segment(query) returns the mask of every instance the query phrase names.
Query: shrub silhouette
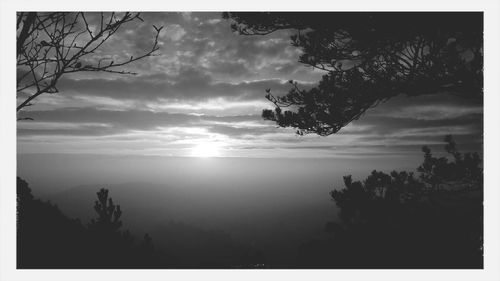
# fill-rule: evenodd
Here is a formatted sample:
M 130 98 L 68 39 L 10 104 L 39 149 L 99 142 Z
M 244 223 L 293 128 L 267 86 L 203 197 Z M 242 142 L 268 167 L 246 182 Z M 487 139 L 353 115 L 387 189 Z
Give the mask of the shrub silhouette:
M 445 150 L 452 156 L 453 162 L 445 157 L 433 157 L 429 148 L 423 147 L 424 161 L 418 170 L 421 176 L 417 177 L 412 173 L 394 171 L 388 174 L 374 170 L 364 181 L 353 181 L 351 176 L 344 176 L 345 189 L 331 191 L 330 195 L 340 210 L 339 217 L 341 222 L 328 222 L 325 228 L 332 236 L 327 240 L 316 240 L 303 244 L 300 248 L 300 264 L 304 267 L 369 268 L 483 268 L 483 198 L 482 161 L 477 153 L 467 153 L 463 155 L 456 149 L 456 145 L 451 136 L 445 136 Z
M 162 253 L 155 250 L 151 238 L 146 234 L 143 241 L 136 245 L 134 237 L 127 231 L 121 231 L 121 212 L 120 207 L 114 204 L 111 198 L 108 198 L 108 190 L 102 189 L 97 193 L 98 197 L 94 207 L 99 216 L 86 227 L 77 219 L 70 219 L 63 214 L 57 206 L 34 198 L 27 182 L 17 177 L 17 268 L 157 268 L 161 265 L 168 268 L 170 261 Z
M 73 220 L 68 218 L 54 205 L 49 202 L 44 202 L 34 198 L 26 181 L 22 180 L 18 176 L 17 181 L 17 264 L 18 268 L 70 268 L 82 264 L 87 263 L 84 257 L 88 257 L 90 253 L 89 248 L 89 241 L 85 231 L 85 227 L 77 220 Z
M 122 209 L 110 198 L 108 189 L 100 189 L 97 193 L 97 199 L 94 203 L 96 217 L 85 226 L 78 220 L 69 219 L 55 205 L 34 198 L 27 182 L 17 177 L 17 237 L 17 268 L 52 268 L 56 269 L 69 268 L 119 268 L 243 268 L 265 267 L 264 254 L 257 249 L 245 247 L 245 245 L 234 241 L 228 234 L 212 231 L 207 231 L 179 223 L 170 223 L 165 226 L 159 225 L 160 231 L 155 233 L 163 239 L 156 242 L 168 251 L 157 250 L 152 237 L 146 233 L 140 242 L 127 230 L 122 230 Z

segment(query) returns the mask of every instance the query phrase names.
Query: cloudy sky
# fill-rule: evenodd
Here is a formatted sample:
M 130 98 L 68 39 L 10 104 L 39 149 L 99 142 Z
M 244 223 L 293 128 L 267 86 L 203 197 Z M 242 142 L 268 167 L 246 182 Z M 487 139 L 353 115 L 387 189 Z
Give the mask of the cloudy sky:
M 102 54 L 127 55 L 138 54 L 151 46 L 154 31 L 151 25 L 164 26 L 160 39 L 160 56 L 151 57 L 130 65 L 125 69 L 138 72 L 137 76 L 86 73 L 63 77 L 60 81 L 58 94 L 42 96 L 22 114 L 36 120 L 18 122 L 18 153 L 71 153 L 179 156 L 276 157 L 341 157 L 358 158 L 420 155 L 421 145 L 440 145 L 445 134 L 453 134 L 457 139 L 460 147 L 466 150 L 482 150 L 482 104 L 444 95 L 413 98 L 398 97 L 369 111 L 359 120 L 342 129 L 340 133 L 326 137 L 313 135 L 296 136 L 293 129 L 278 128 L 273 122 L 261 120 L 261 110 L 273 107 L 265 98 L 265 89 L 270 88 L 276 95 L 285 94 L 289 89 L 288 79 L 298 81 L 302 87 L 313 87 L 325 73 L 297 62 L 300 50 L 290 45 L 290 31 L 282 31 L 263 36 L 244 36 L 233 33 L 228 22 L 221 19 L 221 13 L 143 13 L 144 23 L 131 23 L 115 35 L 106 47 L 102 49 Z

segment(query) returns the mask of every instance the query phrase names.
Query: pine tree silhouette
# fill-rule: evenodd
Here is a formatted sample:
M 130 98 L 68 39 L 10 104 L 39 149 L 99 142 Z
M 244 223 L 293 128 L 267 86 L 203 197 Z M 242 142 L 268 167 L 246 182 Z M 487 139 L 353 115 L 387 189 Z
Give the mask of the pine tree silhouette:
M 389 174 L 375 170 L 363 181 L 354 181 L 351 176 L 344 177 L 345 188 L 334 190 L 329 194 L 338 207 L 340 222 L 328 222 L 325 227 L 330 234 L 329 240 L 314 240 L 301 245 L 299 259 L 302 267 L 355 268 L 483 268 L 483 198 L 482 161 L 477 153 L 460 153 L 452 137 L 447 135 L 444 140 L 446 144 L 444 149 L 454 158 L 440 157 L 433 156 L 429 148 L 423 146 L 424 160 L 417 170 L 420 174 L 419 178 L 412 173 L 394 171 Z
M 122 221 L 120 219 L 122 212 L 119 205 L 114 205 L 112 198 L 108 198 L 109 190 L 102 188 L 97 193 L 98 200 L 95 201 L 94 209 L 98 215 L 98 219 L 91 219 L 90 227 L 98 228 L 101 231 L 113 233 L 117 232 L 122 225 Z

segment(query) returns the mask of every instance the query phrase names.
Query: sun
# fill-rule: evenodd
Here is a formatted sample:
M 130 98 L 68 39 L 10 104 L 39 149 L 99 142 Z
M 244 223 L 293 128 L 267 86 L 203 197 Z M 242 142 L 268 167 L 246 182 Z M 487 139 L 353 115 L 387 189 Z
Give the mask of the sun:
M 196 157 L 206 158 L 211 157 L 216 157 L 220 156 L 220 145 L 219 145 L 215 143 L 202 143 L 193 147 L 191 151 L 191 156 Z

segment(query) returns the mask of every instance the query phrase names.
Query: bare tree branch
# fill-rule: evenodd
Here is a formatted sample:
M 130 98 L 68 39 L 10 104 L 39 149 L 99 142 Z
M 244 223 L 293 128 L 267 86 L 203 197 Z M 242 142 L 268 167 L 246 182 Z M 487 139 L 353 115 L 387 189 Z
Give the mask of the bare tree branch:
M 57 85 L 60 78 L 66 74 L 80 72 L 103 72 L 119 74 L 137 74 L 134 72 L 123 69 L 123 67 L 140 60 L 152 56 L 156 56 L 159 49 L 158 42 L 160 33 L 163 27 L 153 26 L 155 32 L 152 47 L 138 55 L 122 58 L 117 61 L 113 60 L 109 63 L 103 63 L 108 57 L 99 57 L 95 55 L 123 25 L 136 21 L 144 22 L 139 13 L 101 13 L 97 21 L 97 26 L 92 25 L 85 13 L 81 12 L 77 13 L 58 12 L 50 13 L 25 13 L 19 12 L 17 22 L 18 33 L 17 40 L 17 96 L 20 100 L 17 106 L 17 112 L 30 105 L 33 100 L 45 93 L 58 93 Z M 25 120 L 30 118 L 20 118 Z

